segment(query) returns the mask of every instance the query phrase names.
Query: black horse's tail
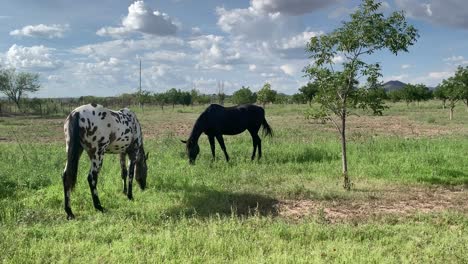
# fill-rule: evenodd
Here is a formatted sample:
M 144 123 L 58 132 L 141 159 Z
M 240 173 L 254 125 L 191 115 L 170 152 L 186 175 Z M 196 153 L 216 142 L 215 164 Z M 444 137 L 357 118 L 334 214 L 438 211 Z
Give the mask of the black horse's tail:
M 267 122 L 265 118 L 264 118 L 262 123 L 263 129 L 263 131 L 264 135 L 272 137 L 273 135 L 273 131 L 272 129 Z
M 68 116 L 68 136 L 67 140 L 68 144 L 67 159 L 67 164 L 63 176 L 63 182 L 65 190 L 70 190 L 74 188 L 76 181 L 79 161 L 81 153 L 83 149 L 80 143 L 79 126 L 79 122 L 80 116 L 79 112 L 74 112 Z

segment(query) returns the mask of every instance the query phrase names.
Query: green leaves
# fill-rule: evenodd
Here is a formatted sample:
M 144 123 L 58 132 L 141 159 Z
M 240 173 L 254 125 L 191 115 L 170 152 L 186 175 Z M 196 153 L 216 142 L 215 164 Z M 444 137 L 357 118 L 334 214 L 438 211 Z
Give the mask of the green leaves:
M 341 27 L 328 34 L 313 37 L 307 45 L 307 50 L 314 63 L 305 69 L 306 74 L 319 85 L 318 98 L 323 107 L 336 114 L 347 112 L 349 108 L 357 107 L 367 109 L 384 109 L 378 104 L 383 104 L 382 98 L 376 98 L 382 93 L 368 92 L 374 96 L 363 96 L 363 90 L 357 92 L 358 79 L 364 78 L 368 82 L 363 85 L 366 89 L 376 89 L 381 85 L 379 81 L 381 68 L 379 63 L 368 63 L 362 60 L 377 51 L 386 49 L 395 54 L 404 51 L 408 51 L 409 46 L 413 45 L 419 36 L 416 29 L 407 23 L 403 12 L 395 12 L 386 18 L 379 10 L 381 3 L 373 0 L 365 0 L 351 16 L 351 20 L 344 22 Z M 337 55 L 346 59 L 341 65 L 335 65 L 334 59 Z

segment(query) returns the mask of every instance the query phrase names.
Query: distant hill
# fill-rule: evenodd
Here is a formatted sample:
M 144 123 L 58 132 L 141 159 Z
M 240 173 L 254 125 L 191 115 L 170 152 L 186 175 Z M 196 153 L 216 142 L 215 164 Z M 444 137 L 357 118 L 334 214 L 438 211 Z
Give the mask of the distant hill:
M 383 84 L 383 88 L 388 92 L 390 91 L 399 90 L 403 88 L 406 84 L 400 81 L 395 81 L 391 80 L 393 81 L 389 81 Z

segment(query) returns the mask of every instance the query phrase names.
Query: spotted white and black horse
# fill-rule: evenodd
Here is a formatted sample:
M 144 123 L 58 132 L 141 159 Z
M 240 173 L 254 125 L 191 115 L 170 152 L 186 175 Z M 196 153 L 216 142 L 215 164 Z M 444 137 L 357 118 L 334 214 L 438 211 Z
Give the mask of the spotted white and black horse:
M 102 165 L 104 153 L 109 153 L 120 154 L 121 175 L 123 182 L 123 191 L 127 196 L 129 200 L 133 199 L 132 192 L 132 185 L 134 176 L 143 191 L 146 185 L 147 167 L 146 161 L 148 157 L 145 153 L 143 146 L 143 137 L 140 125 L 135 114 L 126 108 L 118 111 L 113 111 L 96 104 L 89 104 L 78 107 L 69 114 L 64 125 L 64 129 L 66 141 L 67 157 L 67 163 L 62 176 L 64 190 L 65 210 L 67 214 L 67 219 L 75 218 L 70 206 L 70 194 L 76 182 L 79 159 L 84 149 L 86 151 L 91 161 L 91 167 L 88 174 L 88 181 L 94 206 L 97 210 L 104 211 L 99 199 L 97 189 L 98 174 Z M 129 158 L 129 171 L 127 171 L 126 164 L 126 158 L 127 154 Z M 128 173 L 128 189 L 126 181 Z

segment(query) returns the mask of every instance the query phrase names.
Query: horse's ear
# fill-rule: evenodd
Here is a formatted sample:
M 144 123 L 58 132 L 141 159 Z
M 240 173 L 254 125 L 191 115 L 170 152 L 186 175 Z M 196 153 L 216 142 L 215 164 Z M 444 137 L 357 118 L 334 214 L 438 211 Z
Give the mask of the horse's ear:
M 179 140 L 183 143 L 186 144 L 188 142 L 185 140 Z
M 146 153 L 145 157 L 145 161 L 148 160 L 149 155 L 149 151 L 148 153 Z

